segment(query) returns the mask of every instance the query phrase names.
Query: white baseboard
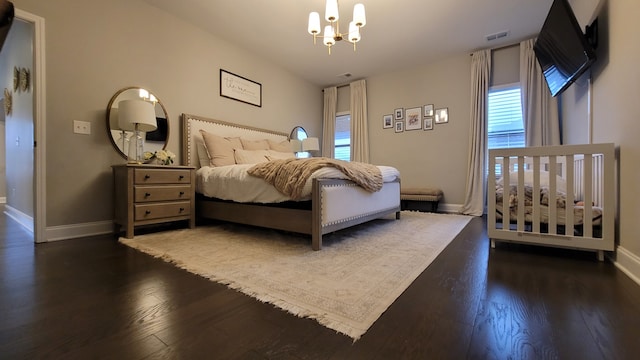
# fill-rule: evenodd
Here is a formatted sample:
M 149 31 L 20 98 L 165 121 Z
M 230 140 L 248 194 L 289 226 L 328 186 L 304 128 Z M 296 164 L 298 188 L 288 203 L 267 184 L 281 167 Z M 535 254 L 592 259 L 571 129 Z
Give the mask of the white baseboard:
M 451 204 L 439 203 L 438 206 L 438 212 L 449 213 L 460 213 L 461 210 L 463 205 L 461 204 Z
M 0 204 L 6 204 L 6 197 L 0 197 Z
M 33 217 L 26 214 L 14 208 L 9 205 L 4 205 L 5 209 L 4 213 L 8 216 L 13 219 L 26 229 L 32 233 L 34 232 L 34 221 Z
M 614 263 L 616 267 L 622 271 L 639 285 L 640 285 L 640 257 L 632 253 L 626 249 L 619 246 L 616 251 L 616 259 Z
M 112 221 L 98 221 L 100 222 L 95 222 L 76 224 L 47 227 L 46 232 L 46 241 L 56 241 L 84 237 L 113 233 L 114 226 Z

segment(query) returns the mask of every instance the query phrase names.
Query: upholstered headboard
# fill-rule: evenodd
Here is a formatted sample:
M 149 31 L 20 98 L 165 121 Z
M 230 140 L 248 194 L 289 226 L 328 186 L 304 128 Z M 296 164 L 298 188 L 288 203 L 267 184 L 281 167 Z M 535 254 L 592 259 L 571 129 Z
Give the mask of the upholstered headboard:
M 183 165 L 201 167 L 197 151 L 198 148 L 196 144 L 203 142 L 200 130 L 204 130 L 210 133 L 223 137 L 239 137 L 250 140 L 260 140 L 264 139 L 271 140 L 278 142 L 289 140 L 289 134 L 281 132 L 246 126 L 188 114 L 182 114 L 182 147 Z

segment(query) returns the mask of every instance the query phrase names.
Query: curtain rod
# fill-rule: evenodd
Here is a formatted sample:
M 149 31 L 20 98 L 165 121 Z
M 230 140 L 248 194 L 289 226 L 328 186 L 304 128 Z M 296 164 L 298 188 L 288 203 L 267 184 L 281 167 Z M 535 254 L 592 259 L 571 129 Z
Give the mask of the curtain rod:
M 493 48 L 489 48 L 489 50 L 494 51 L 503 49 L 520 45 L 520 42 L 516 42 L 518 43 L 514 43 L 506 45 Z M 487 50 L 485 49 L 478 49 L 480 50 L 476 50 L 476 51 Z M 468 55 L 470 56 L 474 55 L 473 54 L 473 52 Z

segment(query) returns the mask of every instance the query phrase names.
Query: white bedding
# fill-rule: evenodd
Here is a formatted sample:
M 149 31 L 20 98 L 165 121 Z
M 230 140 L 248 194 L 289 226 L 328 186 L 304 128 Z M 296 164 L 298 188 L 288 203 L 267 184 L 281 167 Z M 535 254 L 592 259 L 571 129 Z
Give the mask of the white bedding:
M 291 200 L 261 178 L 249 175 L 246 171 L 255 164 L 234 165 L 215 167 L 204 166 L 197 170 L 196 191 L 206 196 L 226 200 L 231 200 L 237 202 L 268 203 L 277 203 Z M 311 195 L 312 179 L 317 178 L 348 179 L 339 169 L 327 167 L 316 171 L 305 185 L 303 200 L 309 200 Z M 400 177 L 399 171 L 395 168 L 388 166 L 377 166 L 381 171 L 384 182 L 391 182 Z

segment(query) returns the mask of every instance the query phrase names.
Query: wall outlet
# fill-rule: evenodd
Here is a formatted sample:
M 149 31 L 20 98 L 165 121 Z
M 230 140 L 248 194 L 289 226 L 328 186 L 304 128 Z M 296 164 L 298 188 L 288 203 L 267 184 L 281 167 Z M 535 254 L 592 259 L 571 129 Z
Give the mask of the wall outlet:
M 73 125 L 74 123 L 74 133 L 81 134 L 91 134 L 91 124 L 90 122 L 80 121 L 74 120 Z

